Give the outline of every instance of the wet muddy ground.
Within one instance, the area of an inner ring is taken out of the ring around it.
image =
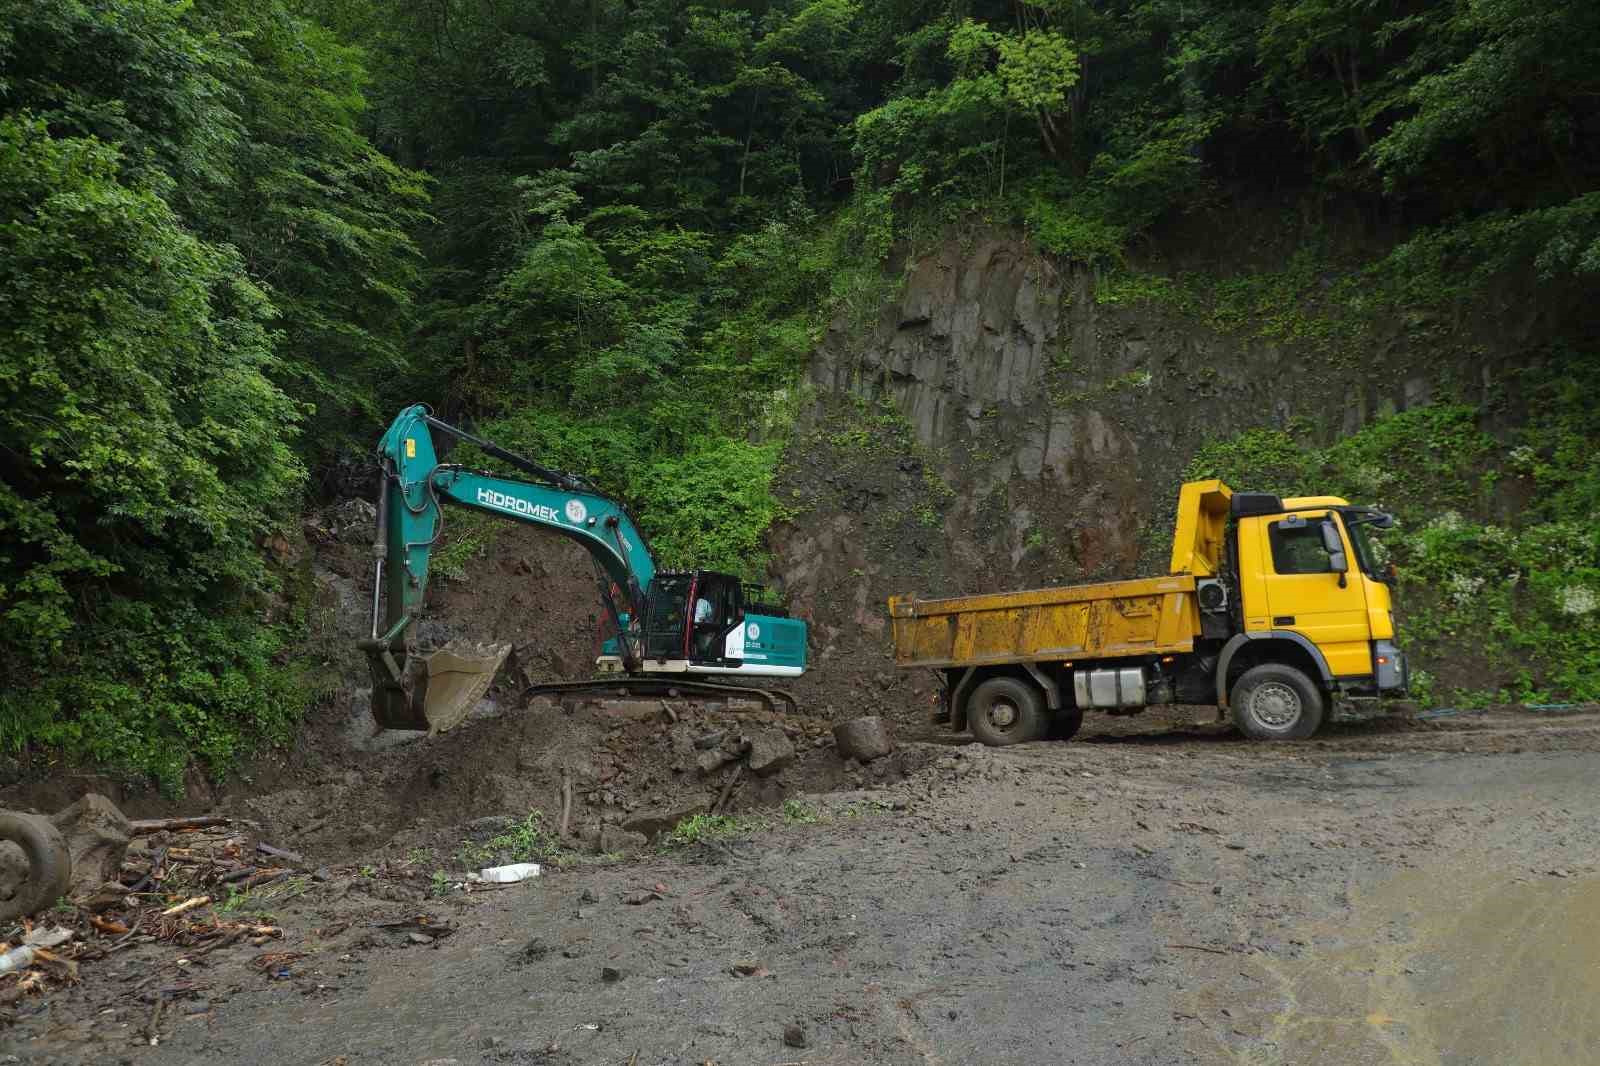
[[[804,796],[735,835],[612,862],[583,861],[501,890],[429,899],[345,865],[276,914],[290,958],[262,967],[249,947],[182,964],[180,951],[156,944],[85,967],[83,983],[24,1006],[0,1048],[23,1062],[406,1064],[548,1063],[649,1064],[1001,1063],[1590,1064],[1600,1060],[1600,787],[1600,712],[1547,717],[1510,713],[1344,728],[1308,744],[1247,745],[1222,727],[1143,717],[1074,740],[997,750],[927,737],[909,775],[876,788]],[[423,944],[392,923],[422,915],[454,929]],[[152,1026],[149,992],[168,982],[191,986]]]

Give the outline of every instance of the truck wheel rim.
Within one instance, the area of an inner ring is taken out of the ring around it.
[[[1250,697],[1249,706],[1252,717],[1262,725],[1270,729],[1281,730],[1292,727],[1303,713],[1300,697],[1291,686],[1281,682],[1271,681],[1258,686]]]
[[[1010,729],[1016,722],[1018,716],[1017,707],[1005,701],[997,701],[990,706],[987,713],[990,723],[995,727],[1002,730]]]

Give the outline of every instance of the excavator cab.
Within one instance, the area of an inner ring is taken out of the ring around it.
[[[708,571],[659,571],[650,588],[643,641],[644,659],[658,665],[683,663],[683,667],[737,663],[739,655],[730,653],[730,635],[741,628],[744,617],[743,587],[739,579],[732,575]]]

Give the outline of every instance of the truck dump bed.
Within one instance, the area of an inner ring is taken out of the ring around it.
[[[896,661],[900,667],[942,667],[1047,660],[1098,659],[1137,654],[1161,654],[1191,651],[1199,626],[1193,576],[1169,577],[930,600],[894,597],[889,602]]]
[[[1004,593],[921,600],[913,596],[891,597],[889,607],[897,666],[941,668],[1001,663],[1115,658],[1132,655],[1169,654],[1191,651],[1201,628],[1195,592],[1197,579],[1217,573],[1230,491],[1218,481],[1185,483],[1180,494],[1170,575],[1158,577]]]

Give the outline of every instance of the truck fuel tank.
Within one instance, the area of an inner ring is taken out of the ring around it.
[[[1129,667],[1082,670],[1074,671],[1074,689],[1078,708],[1123,708],[1144,707],[1147,702],[1145,674],[1143,667]]]

